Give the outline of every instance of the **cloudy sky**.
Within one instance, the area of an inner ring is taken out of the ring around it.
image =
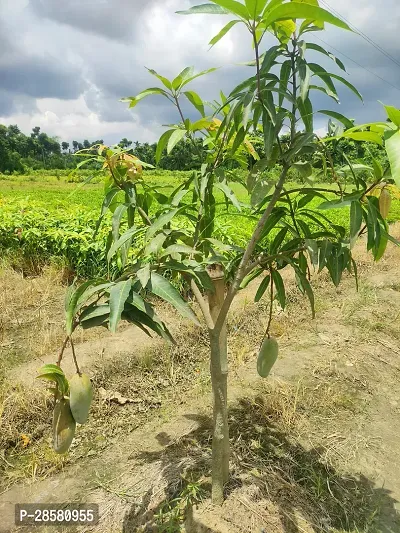
[[[162,130],[160,125],[177,121],[174,109],[157,97],[151,97],[130,112],[119,99],[136,93],[147,87],[157,85],[157,80],[148,73],[145,66],[171,77],[187,66],[192,65],[199,70],[215,66],[222,67],[218,71],[196,81],[193,87],[207,100],[217,96],[220,88],[227,92],[251,71],[236,64],[251,59],[252,49],[248,36],[239,26],[210,51],[207,43],[229,19],[207,15],[179,16],[174,13],[202,1],[177,0],[0,0],[0,124],[18,124],[26,134],[35,126],[63,140],[103,139],[108,143],[118,142],[122,137],[142,141],[155,141]],[[384,118],[378,100],[400,107],[400,68],[356,34],[330,28],[319,37],[388,82],[386,83],[337,53],[348,68],[349,80],[359,88],[365,99],[364,105],[347,89],[341,90],[341,105],[335,109],[360,122]],[[331,6],[400,62],[400,0],[326,0]],[[336,108],[322,93],[315,102],[317,106]],[[323,129],[326,120],[321,117],[316,126]],[[263,46],[273,45],[273,37],[268,37]]]

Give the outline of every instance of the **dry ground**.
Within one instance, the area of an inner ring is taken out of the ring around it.
[[[360,289],[357,294],[353,278],[347,276],[336,290],[323,274],[313,280],[317,299],[317,319],[312,322],[307,305],[292,283],[288,296],[290,304],[284,313],[277,308],[272,328],[280,343],[280,357],[269,380],[260,380],[255,371],[255,355],[266,324],[268,303],[252,304],[252,288],[238,300],[230,320],[230,415],[232,450],[231,477],[224,506],[218,512],[209,505],[210,425],[210,402],[206,334],[174,318],[172,328],[179,344],[173,348],[149,339],[133,328],[122,328],[115,337],[103,332],[83,333],[77,348],[82,367],[90,373],[97,391],[89,424],[79,427],[70,453],[64,459],[50,451],[51,406],[44,386],[34,382],[35,371],[43,361],[53,361],[62,337],[63,290],[61,273],[51,270],[37,279],[24,279],[6,269],[1,273],[0,356],[0,504],[0,532],[13,531],[14,502],[98,501],[101,514],[99,526],[75,530],[108,533],[143,531],[178,532],[185,522],[187,533],[205,532],[212,533],[301,533],[322,532],[359,533],[400,532],[400,283],[399,278],[400,250],[391,245],[382,262],[374,265],[360,246],[356,253],[360,274]],[[131,400],[123,406],[106,398],[114,391]],[[67,373],[72,372],[68,356],[64,363]]]

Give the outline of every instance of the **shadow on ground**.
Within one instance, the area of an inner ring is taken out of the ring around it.
[[[232,447],[231,480],[227,488],[227,500],[217,516],[232,526],[225,531],[255,532],[268,531],[291,533],[313,532],[320,533],[336,531],[342,533],[394,533],[400,531],[400,517],[395,508],[395,501],[388,490],[376,488],[372,481],[361,475],[357,476],[340,473],[323,462],[323,449],[306,449],[280,429],[276,414],[271,412],[262,397],[258,396],[255,400],[242,399],[230,409],[230,431]],[[124,517],[123,533],[144,532],[170,532],[179,531],[179,522],[187,511],[185,503],[192,490],[191,480],[200,480],[201,487],[207,492],[210,488],[206,481],[210,473],[211,443],[211,420],[207,417],[187,415],[199,424],[197,429],[174,442],[164,432],[158,435],[159,442],[166,447],[159,453],[144,452],[140,458],[147,464],[157,462],[161,465],[164,487],[152,487],[139,504],[132,506]],[[190,532],[220,533],[220,529],[202,526],[193,517]],[[252,512],[245,508],[239,509],[240,496],[244,494],[251,505]],[[235,512],[238,520],[235,524]],[[246,512],[249,520],[246,524]]]

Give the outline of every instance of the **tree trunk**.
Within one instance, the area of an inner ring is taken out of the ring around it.
[[[210,331],[211,357],[210,365],[213,396],[213,429],[212,452],[212,501],[214,504],[221,505],[224,499],[224,485],[228,481],[229,471],[229,435],[227,405],[227,379],[228,375],[227,352],[227,340],[226,323],[224,323],[220,331]],[[224,300],[225,294],[225,282],[222,269],[218,267],[209,272],[214,284],[215,292],[209,294],[209,304],[211,317],[215,323]]]

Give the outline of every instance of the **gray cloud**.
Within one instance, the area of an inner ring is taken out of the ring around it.
[[[45,59],[29,58],[22,58],[18,61],[7,64],[0,64],[0,88],[4,89],[17,94],[22,94],[36,98],[49,98],[70,99],[78,97],[85,88],[85,83],[81,76],[79,71],[62,65],[56,65],[53,61],[49,61]]]
[[[56,2],[53,0],[31,0],[31,5],[33,9],[39,17],[45,17],[58,23],[63,24],[89,32],[120,41],[129,40],[133,40],[136,26],[139,21],[141,13],[150,7],[157,0],[113,0],[112,2],[108,0],[70,0],[63,2]]]
[[[160,131],[156,124],[174,123],[177,119],[176,110],[167,100],[151,96],[131,111],[118,100],[124,96],[135,95],[143,89],[160,84],[143,67],[150,67],[171,78],[187,65],[194,65],[197,71],[214,66],[222,66],[220,70],[195,81],[193,87],[206,101],[218,97],[220,88],[227,94],[243,77],[252,75],[252,69],[234,65],[250,59],[253,53],[249,37],[243,28],[235,27],[232,33],[210,51],[207,43],[229,19],[222,17],[200,16],[182,17],[173,13],[204,0],[66,0],[59,2],[52,0],[14,0],[6,6],[0,2],[0,116],[28,122],[30,116],[45,115],[47,105],[52,118],[46,115],[43,127],[60,135],[71,135],[90,136],[83,131],[86,126],[108,142],[118,141],[132,124],[132,133],[138,140],[156,138]],[[348,67],[348,79],[358,87],[365,99],[364,105],[347,89],[340,89],[341,106],[318,93],[314,98],[315,108],[332,108],[360,122],[384,118],[378,99],[398,106],[400,92],[337,53]],[[397,34],[400,25],[400,5],[397,0],[385,0],[384,6],[359,0],[326,0],[340,13],[356,24],[396,58],[400,55]],[[328,27],[322,39],[379,76],[400,88],[400,69],[355,34]],[[322,65],[341,74],[329,60],[321,59]],[[327,122],[324,117],[316,117],[316,126],[321,127]],[[64,102],[51,107],[51,102],[42,103],[45,98]],[[273,37],[268,35],[264,47],[273,45]],[[191,106],[184,103],[184,110],[194,117]],[[318,40],[318,33],[315,42],[331,49]],[[306,39],[313,40],[315,35],[309,34]]]

